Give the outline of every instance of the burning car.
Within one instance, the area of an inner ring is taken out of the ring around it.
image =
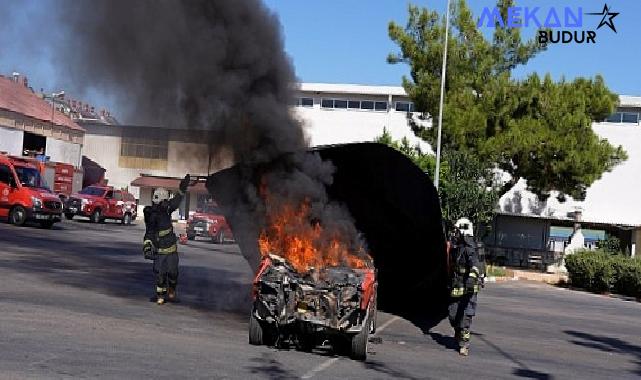
[[[376,292],[377,286],[375,270],[370,268],[362,269],[354,269],[346,267],[311,268],[308,272],[301,274],[281,256],[270,255],[264,257],[253,283],[253,292],[254,300],[249,329],[249,342],[254,345],[267,344],[275,344],[282,340],[293,341],[299,349],[309,351],[318,343],[328,339],[339,351],[346,351],[353,359],[364,360],[367,354],[368,335],[376,329]]]

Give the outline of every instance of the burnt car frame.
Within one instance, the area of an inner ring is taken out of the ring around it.
[[[292,342],[300,350],[311,351],[317,344],[327,341],[331,342],[335,350],[348,354],[352,359],[365,360],[367,355],[368,336],[376,330],[377,294],[376,270],[372,269],[354,269],[346,267],[331,267],[320,269],[312,269],[304,274],[299,273],[284,259],[276,255],[264,256],[253,283],[253,295],[254,299],[249,328],[249,343],[256,345],[280,345]]]

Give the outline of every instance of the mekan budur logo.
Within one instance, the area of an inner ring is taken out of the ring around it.
[[[540,30],[537,37],[539,43],[543,44],[596,43],[598,30],[605,26],[615,33],[617,32],[613,19],[621,13],[612,11],[606,3],[601,12],[584,12],[582,7],[550,7],[546,10],[542,10],[541,7],[508,7],[505,19],[497,7],[492,8],[484,7],[478,22],[477,26],[519,28],[526,27],[533,25],[539,28],[544,28],[548,30]],[[584,29],[584,15],[601,17],[600,21],[595,30]]]

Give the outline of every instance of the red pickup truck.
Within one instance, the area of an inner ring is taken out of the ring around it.
[[[232,232],[225,218],[219,208],[215,203],[208,203],[203,210],[198,210],[188,218],[187,225],[187,237],[189,240],[193,240],[197,237],[204,237],[209,238],[213,242],[220,244],[231,241],[234,239]]]
[[[64,213],[66,218],[70,220],[75,216],[80,216],[89,217],[91,222],[96,223],[101,223],[108,219],[120,221],[122,224],[129,225],[137,216],[137,206],[136,201],[133,195],[123,190],[116,190],[112,187],[108,186],[93,185],[87,187],[76,193],[71,195],[66,202]]]
[[[53,224],[61,220],[62,208],[62,202],[47,186],[38,169],[26,160],[0,154],[0,217],[8,217],[10,224],[21,225],[28,221],[36,221],[44,228],[51,228]]]

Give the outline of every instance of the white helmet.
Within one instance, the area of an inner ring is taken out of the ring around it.
[[[157,204],[161,203],[161,202],[169,199],[169,193],[167,189],[165,188],[159,187],[161,188],[156,188],[153,192],[152,198],[152,202],[153,204]]]
[[[460,231],[462,236],[474,236],[473,229],[473,225],[471,221],[469,219],[465,218],[460,218],[462,219],[457,220],[455,224],[455,227]]]

